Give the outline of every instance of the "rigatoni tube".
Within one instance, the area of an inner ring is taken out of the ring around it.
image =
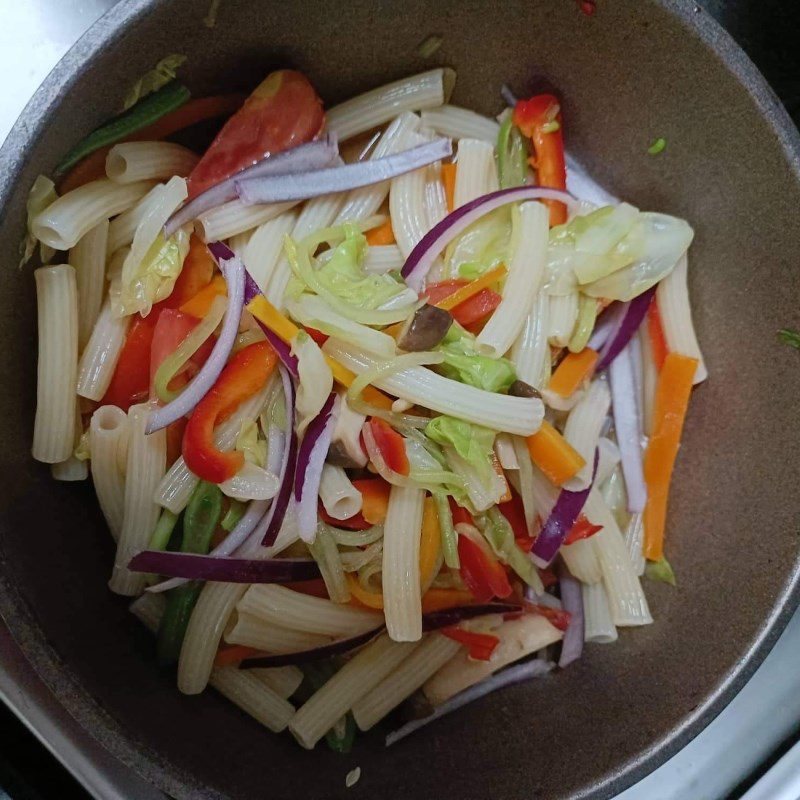
[[[392,486],[384,526],[383,570],[382,574],[384,603],[387,631],[394,641],[418,641],[422,635],[421,602],[419,564],[420,535],[425,494],[423,490],[410,487]]]
[[[78,346],[78,301],[75,269],[69,264],[38,268],[34,273],[37,295],[38,329],[37,400],[32,451],[33,458],[46,463],[56,463],[64,461],[72,455],[74,443]]]
[[[146,548],[158,518],[160,509],[153,499],[156,488],[164,473],[166,457],[166,435],[164,429],[149,435],[145,434],[145,428],[153,406],[147,404],[133,405],[129,411],[130,428],[128,441],[123,522],[110,581],[109,588],[116,593],[126,595],[137,595],[144,587],[145,575],[129,571],[127,565],[135,554]]]
[[[120,465],[126,462],[129,422],[128,416],[118,406],[106,405],[97,409],[92,416],[89,429],[89,438],[91,457],[92,479],[100,506],[114,540],[118,540],[122,529],[124,513],[125,477]],[[120,459],[121,451],[125,457]]]
[[[107,219],[103,219],[83,236],[70,252],[70,263],[76,270],[78,301],[79,352],[82,352],[93,330],[102,305],[105,285],[105,270],[109,223]]]
[[[241,670],[232,666],[213,668],[209,683],[225,697],[273,732],[277,733],[285,729],[295,713],[295,707],[280,695],[265,682],[248,670]]]
[[[90,337],[83,351],[78,368],[77,392],[80,396],[97,401],[102,399],[110,384],[124,343],[129,321],[129,317],[119,317],[113,313],[110,300],[106,300],[97,319]]]
[[[142,180],[165,179],[175,176],[187,177],[200,158],[193,152],[179,144],[163,141],[137,141],[119,143],[112,147],[106,158],[105,167],[107,177],[119,184],[126,184]]]
[[[297,712],[289,724],[289,729],[302,746],[311,749],[316,743],[351,707],[397,667],[417,647],[417,643],[399,643],[393,641],[384,633],[361,650],[313,695]]]
[[[406,660],[353,706],[353,715],[360,730],[367,731],[421,686],[434,674],[457,654],[460,644],[438,633],[428,635]]]
[[[544,204],[533,201],[520,204],[518,215],[514,214],[514,230],[512,250],[508,272],[502,292],[502,301],[477,337],[477,345],[479,352],[492,357],[504,356],[521,332],[534,301],[544,270],[547,255],[549,223],[549,211]]]

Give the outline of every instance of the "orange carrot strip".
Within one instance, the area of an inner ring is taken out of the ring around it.
[[[422,612],[426,613],[462,605],[468,605],[475,602],[474,598],[469,591],[457,589],[430,588],[422,597]]]
[[[366,522],[372,525],[383,524],[386,517],[391,486],[384,479],[383,478],[355,479],[352,484],[360,491],[362,498],[362,505],[361,514]]]
[[[120,141],[146,141],[163,139],[181,130],[204,120],[230,115],[241,106],[245,96],[238,94],[228,94],[207,97],[191,100],[148,126],[132,134]],[[112,145],[109,145],[93,152],[75,166],[60,183],[59,192],[63,194],[88,182],[105,176],[105,160]]]
[[[507,273],[507,268],[502,264],[491,270],[439,301],[435,305],[446,310],[451,310],[466,300],[493,284],[503,279]]]
[[[424,502],[420,541],[419,563],[420,573],[420,584],[423,590],[427,589],[433,580],[440,564],[441,542],[441,535],[437,507],[433,497],[427,496]]]
[[[598,359],[598,352],[588,347],[577,353],[569,353],[560,363],[551,377],[548,387],[550,390],[563,397],[569,397],[577,390],[587,377],[591,376]]]
[[[218,275],[213,278],[209,284],[200,290],[192,297],[180,306],[179,310],[198,319],[204,318],[208,313],[216,296],[227,296],[227,286],[223,275]]]
[[[396,241],[390,219],[381,225],[368,231],[365,235],[367,244],[371,246],[382,245],[388,245],[396,243]]]
[[[454,197],[457,166],[455,163],[446,163],[441,166],[441,176],[444,187],[445,194],[448,211],[451,212],[454,210]]]
[[[287,344],[291,344],[293,338],[300,329],[279,311],[262,295],[258,295],[245,307],[253,316],[265,325]],[[355,379],[355,374],[333,359],[326,355],[326,360],[331,369],[334,379],[345,387],[349,387]],[[390,409],[392,404],[391,399],[373,387],[368,385],[362,392],[363,399],[371,404],[384,409]]]
[[[668,353],[668,349],[661,321],[657,302],[651,302],[648,308],[647,317],[648,330],[654,361],[658,370],[662,369],[666,357]]]
[[[584,466],[585,460],[564,438],[549,422],[543,421],[540,430],[526,439],[527,446],[531,459],[554,484],[559,486],[572,477]]]
[[[698,360],[670,352],[666,357],[659,375],[654,404],[653,421],[653,433],[648,444],[644,461],[644,473],[648,495],[644,516],[644,553],[647,559],[657,562],[663,555],[663,541],[669,488],[674,465],[680,444],[682,430]]]

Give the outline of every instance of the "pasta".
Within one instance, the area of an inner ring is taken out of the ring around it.
[[[128,318],[115,316],[108,299],[104,304],[96,321],[91,335],[84,349],[78,366],[77,393],[82,397],[97,401],[101,400],[107,391],[118,361],[128,327]]]
[[[545,264],[547,248],[548,212],[544,204],[533,202],[522,203],[519,209],[518,230],[509,265],[509,270],[502,293],[502,301],[476,339],[478,348],[483,354],[496,357],[504,355],[521,332],[527,315],[532,305]]]
[[[163,431],[146,436],[145,430],[152,407],[147,404],[132,406],[129,412],[129,422],[122,526],[119,537],[109,588],[116,593],[131,596],[139,593],[144,583],[144,574],[131,572],[127,567],[131,557],[146,546],[158,518],[158,507],[152,498],[156,487],[164,472],[165,464],[165,435]]]
[[[32,452],[34,459],[52,464],[64,461],[71,456],[73,450],[75,426],[77,355],[78,347],[78,303],[75,269],[67,264],[38,268],[35,272],[37,300],[39,349],[37,372],[37,397]]]
[[[135,142],[124,142],[114,145],[109,152],[106,161],[106,176],[119,184],[128,184],[143,180],[158,180],[167,179],[175,175],[183,177],[187,176],[199,160],[195,153],[188,149],[175,143],[156,141],[139,141]]]
[[[654,619],[640,577],[674,582],[663,552],[665,495],[692,385],[708,377],[690,315],[686,253],[694,234],[686,221],[623,204],[590,181],[564,152],[559,100],[548,94],[523,99],[494,119],[448,103],[455,74],[439,67],[366,92],[326,111],[308,78],[296,70],[274,71],[221,127],[210,150],[201,155],[169,141],[121,140],[103,152],[107,177],[82,184],[83,166],[66,179],[75,188],[58,198],[52,180],[40,175],[31,192],[25,254],[70,250],[70,263],[36,269],[39,345],[37,402],[32,451],[58,481],[91,480],[116,550],[108,588],[132,599],[130,610],[154,634],[159,664],[176,667],[178,691],[192,696],[212,687],[272,732],[288,731],[306,749],[322,740],[342,753],[405,701],[432,706],[426,723],[509,684],[569,667],[585,642],[613,643],[620,627],[647,625]],[[140,124],[136,105],[113,125]],[[390,737],[394,742],[422,725],[415,722]]]
[[[421,489],[394,486],[391,490],[384,528],[383,547],[383,589],[387,631],[394,641],[418,641],[422,635],[419,561],[420,534],[425,493]]]
[[[125,492],[125,470],[121,468],[121,464],[127,465],[127,454],[129,427],[129,417],[117,406],[101,406],[92,415],[89,440],[92,464],[92,477],[97,498],[113,539],[118,542],[123,527]]]
[[[76,246],[79,240],[99,223],[128,209],[143,197],[152,188],[152,182],[142,181],[129,184],[117,184],[107,179],[100,179],[84,185],[60,197],[35,218],[32,224],[34,235],[47,245],[57,250],[68,250]]]
[[[108,219],[103,219],[85,234],[70,251],[70,264],[75,268],[78,294],[78,338],[79,352],[83,352],[100,313],[105,285],[105,269],[109,224]]]
[[[494,120],[483,116],[471,110],[451,105],[444,105],[440,107],[424,111],[421,113],[422,124],[431,128],[439,134],[456,139],[472,139],[488,142],[493,146],[497,140],[500,128],[499,124]]]

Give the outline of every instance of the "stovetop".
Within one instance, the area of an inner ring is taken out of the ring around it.
[[[800,615],[798,611],[774,649],[744,689],[708,728],[672,759],[635,786],[622,793],[616,800],[722,800],[729,797],[745,800],[798,800],[800,789],[788,785],[786,775],[795,775],[800,786],[800,744],[792,750],[800,726]],[[0,144],[24,105],[51,68],[82,33],[117,0],[0,0],[0,75],[15,77],[4,81],[0,95]],[[800,2],[796,0],[697,0],[700,13],[709,12],[726,28],[760,68],[796,122],[800,126]],[[0,702],[0,800],[88,800],[90,795],[10,711]],[[129,796],[142,797],[141,791],[132,788],[133,779],[118,781],[118,786],[131,788]],[[94,787],[95,796],[107,796],[102,789]],[[604,4],[614,0],[598,0],[598,14]],[[0,675],[0,695],[6,694]],[[770,769],[769,779],[758,780]]]

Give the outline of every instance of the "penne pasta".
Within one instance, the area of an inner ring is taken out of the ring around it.
[[[125,339],[130,318],[115,316],[109,299],[105,301],[91,335],[84,349],[78,366],[77,393],[82,397],[99,402],[104,397],[112,379]]]
[[[488,142],[494,147],[499,135],[500,125],[493,119],[486,117],[471,110],[452,105],[443,106],[423,111],[421,115],[422,124],[433,129],[436,133],[456,139],[470,139]]]
[[[93,413],[89,428],[89,436],[92,470],[92,479],[99,504],[110,530],[113,540],[118,541],[123,528],[125,489],[125,472],[122,466],[127,464],[127,450],[130,421],[127,414],[116,406],[105,405],[100,407]]]
[[[422,489],[392,486],[384,528],[383,547],[383,582],[384,610],[388,635],[395,641],[418,641],[422,635],[422,619],[419,562],[420,536],[425,493]]]
[[[34,459],[48,463],[63,462],[72,455],[74,445],[78,341],[78,301],[75,269],[68,265],[41,267],[34,272],[37,296],[38,332],[37,394],[32,451]]]
[[[163,141],[133,141],[118,143],[112,147],[106,159],[105,168],[107,177],[117,183],[128,184],[144,180],[163,180],[174,176],[187,177],[198,161],[198,157],[194,152],[179,144]]]
[[[85,234],[70,251],[70,263],[76,270],[78,301],[78,340],[79,352],[82,353],[95,326],[103,301],[105,282],[106,255],[109,229],[108,219],[103,219]]]

